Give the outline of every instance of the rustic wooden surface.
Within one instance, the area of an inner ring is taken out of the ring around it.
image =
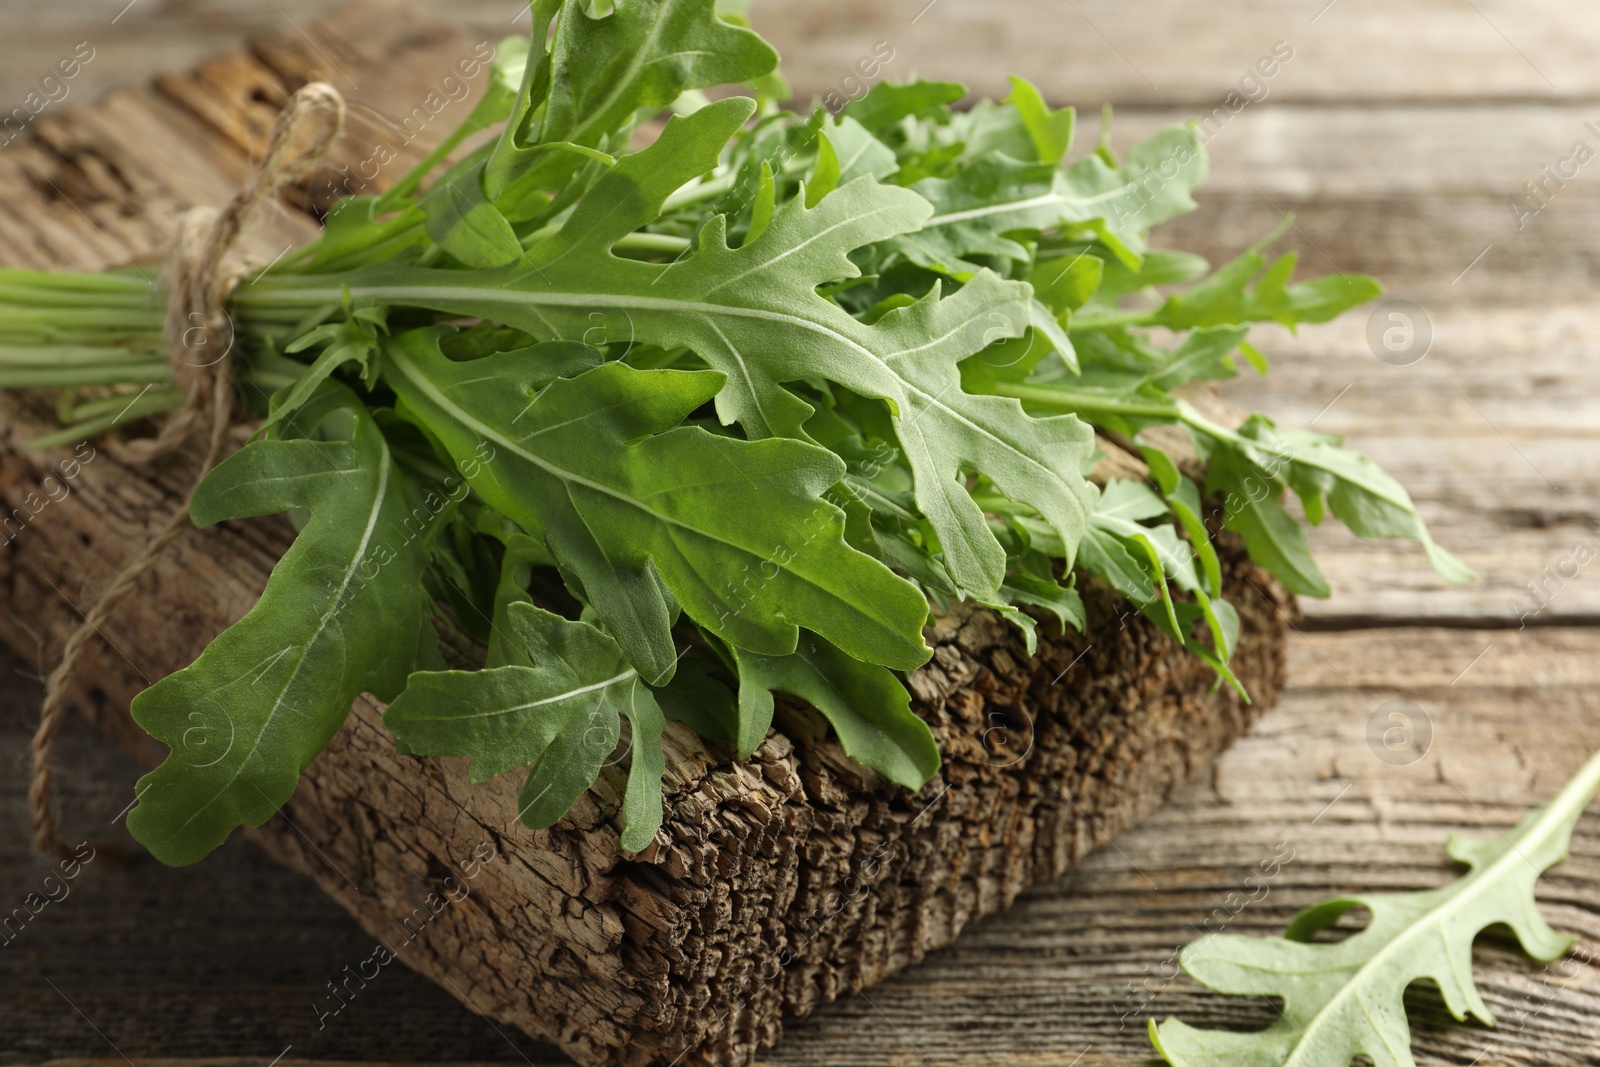
[[[876,40],[893,40],[907,71],[984,81],[1008,69],[1034,77],[1057,102],[1119,102],[1119,142],[1166,120],[1209,111],[1275,40],[1292,41],[1297,57],[1210,142],[1215,167],[1199,213],[1170,227],[1165,241],[1219,258],[1251,242],[1291,210],[1297,227],[1284,238],[1312,270],[1368,271],[1424,308],[1436,335],[1426,358],[1406,367],[1383,364],[1368,350],[1364,315],[1287,340],[1261,330],[1275,374],[1231,387],[1232,400],[1348,436],[1407,482],[1439,536],[1481,572],[1478,586],[1449,590],[1426,576],[1414,551],[1318,531],[1313,540],[1336,589],[1291,642],[1291,688],[1279,706],[1200,783],[1146,823],[913,970],[791,1027],[769,1062],[1069,1064],[1149,1062],[1141,1019],[1177,1013],[1192,1023],[1265,1024],[1271,1008],[1213,996],[1169,974],[1171,952],[1203,927],[1273,933],[1299,908],[1333,891],[1432,886],[1450,875],[1440,847],[1447,830],[1509,827],[1523,807],[1549,796],[1599,742],[1600,588],[1593,565],[1559,568],[1600,545],[1599,316],[1594,308],[1600,174],[1589,164],[1521,231],[1508,199],[1593,133],[1600,10],[1575,3],[1254,3],[1217,11],[1176,3],[934,3],[854,4],[756,5],[754,15],[782,47],[798,88],[823,93]],[[318,893],[237,842],[199,880],[144,864],[98,867],[0,958],[0,1055],[9,1061],[236,1058],[298,1060],[561,1062],[550,1050],[522,1047],[403,970],[385,972],[382,1006],[361,1002],[321,1033],[310,1006],[326,979],[370,950],[370,941]],[[1493,941],[1477,951],[1478,976],[1502,1029],[1453,1026],[1431,997],[1415,994],[1419,1063],[1600,1063],[1600,979],[1589,969],[1559,983]],[[115,83],[212,51],[271,9],[237,3],[166,5],[143,0],[116,25],[148,16]],[[1600,948],[1600,829],[1592,815],[1579,824],[1571,860],[1539,883],[1551,922]],[[83,1],[35,17],[6,13],[5,76],[49,62],[110,6]],[[6,709],[6,853],[0,877],[18,900],[43,871],[22,859],[21,749],[29,698],[20,681]],[[67,807],[84,827],[117,814],[133,769],[90,739],[74,738],[74,752],[99,772],[68,785]],[[1427,749],[1379,760],[1366,733],[1389,700],[1411,700],[1432,722]],[[1265,899],[1230,917],[1224,901],[1281,848],[1295,850]],[[1542,583],[1548,603],[1517,629],[1528,582]],[[94,63],[120,54],[114,26]],[[445,15],[474,19],[475,3],[455,3]],[[310,5],[275,3],[297,20]]]

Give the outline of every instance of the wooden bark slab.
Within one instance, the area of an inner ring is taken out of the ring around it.
[[[913,796],[857,768],[805,708],[789,707],[752,761],[736,762],[677,725],[668,729],[667,820],[654,845],[634,857],[617,851],[615,783],[604,778],[560,825],[536,834],[519,826],[512,783],[468,787],[464,761],[398,757],[366,699],[280,814],[254,834],[272,855],[315,878],[395,957],[433,978],[473,1009],[552,1040],[583,1064],[744,1063],[776,1040],[783,1020],[868,986],[952,940],[968,921],[1007,908],[1025,886],[1060,875],[1109,835],[1135,824],[1239,735],[1282,686],[1282,644],[1294,603],[1227,538],[1223,546],[1227,591],[1243,619],[1236,671],[1258,701],[1246,708],[1203,667],[1103,589],[1086,589],[1091,635],[1048,638],[1031,661],[1017,636],[991,613],[960,609],[930,628],[936,658],[911,680],[916,709],[932,726],[946,760],[937,778]],[[0,193],[11,212],[7,264],[90,267],[146,260],[179,209],[228,196],[283,94],[315,76],[348,83],[359,114],[374,117],[345,138],[344,159],[361,159],[468,49],[469,41],[371,8],[159,82],[154,90],[121,90],[102,105],[39,121],[33,141],[0,158]],[[0,561],[7,606],[0,637],[29,652],[56,650],[85,605],[173,507],[185,470],[128,471],[98,453],[69,479],[70,495],[51,500],[55,456],[22,452],[20,442],[48,423],[25,400],[0,397],[0,506],[20,520]],[[159,755],[127,725],[126,703],[144,684],[181,666],[252,604],[289,535],[285,524],[266,521],[185,536],[110,625],[77,695],[90,716],[148,760]],[[336,1018],[385,961],[373,955],[335,977],[317,1013]],[[257,239],[264,258],[309,231],[310,219],[286,208]],[[452,125],[443,117],[404,146],[414,155]],[[325,204],[331,177],[291,201],[312,208]]]

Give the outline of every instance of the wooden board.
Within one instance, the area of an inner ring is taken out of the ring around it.
[[[1337,890],[1435,885],[1449,874],[1440,846],[1447,830],[1510,826],[1522,806],[1544,799],[1595,745],[1595,620],[1600,617],[1600,573],[1592,565],[1561,584],[1531,629],[1518,631],[1507,598],[1596,536],[1595,444],[1600,317],[1592,307],[1600,176],[1589,168],[1519,232],[1507,200],[1568,150],[1592,117],[1596,8],[1576,3],[1385,4],[1340,0],[1312,24],[1321,5],[1247,4],[1185,15],[1192,4],[1077,4],[1140,68],[1158,67],[1154,90],[1093,30],[1067,28],[1073,5],[939,1],[915,24],[942,26],[926,49],[896,41],[898,58],[927,76],[982,77],[1010,69],[1037,79],[1056,103],[1118,103],[1118,144],[1165,122],[1208,111],[1273,40],[1290,39],[1298,51],[1263,103],[1249,105],[1212,139],[1213,177],[1200,214],[1169,227],[1162,242],[1222,258],[1255,240],[1293,209],[1297,228],[1284,238],[1313,272],[1366,270],[1426,308],[1440,335],[1425,360],[1393,368],[1371,356],[1362,320],[1304,331],[1295,343],[1258,330],[1276,362],[1273,377],[1230,387],[1234,402],[1345,434],[1407,482],[1442,539],[1480,569],[1482,585],[1454,590],[1429,580],[1413,551],[1318,532],[1313,539],[1338,595],[1326,604],[1307,602],[1305,632],[1291,640],[1290,693],[1212,776],[1063,880],[1027,893],[1016,907],[882,986],[793,1025],[767,1060],[786,1064],[1014,1063],[1150,1063],[1135,1013],[1252,1025],[1268,1019],[1179,980],[1149,979],[1281,840],[1297,850],[1271,895],[1230,923],[1239,932],[1272,933],[1299,907]],[[359,1004],[326,1031],[314,1031],[310,1000],[371,942],[310,886],[236,844],[202,886],[149,865],[114,872],[40,923],[34,958],[1,956],[0,1020],[27,1019],[26,1046],[0,1039],[0,1058],[26,1064],[68,1056],[123,1063],[114,1048],[37,976],[48,974],[131,1057],[237,1056],[264,1067],[278,1054],[322,1060],[561,1062],[557,1053],[514,1045],[402,970],[384,977],[388,1008]],[[1535,966],[1494,944],[1477,952],[1480,983],[1503,1029],[1452,1026],[1431,998],[1416,995],[1420,1064],[1600,1062],[1600,986],[1590,971],[1550,989]],[[887,19],[924,3],[779,5],[755,0],[756,17],[778,42],[801,93],[826,91]],[[249,18],[283,20],[269,8],[216,0],[153,23],[96,59],[125,63],[112,85],[213,52]],[[1580,823],[1572,860],[1540,883],[1550,920],[1595,950],[1600,848],[1593,814]],[[1364,732],[1376,704],[1398,697],[1426,707],[1437,729],[1429,756],[1399,769],[1374,758]],[[0,77],[18,73],[49,47],[32,27],[1,48]],[[67,804],[87,822],[98,794],[108,822],[125,790],[76,782]],[[18,778],[5,777],[3,806],[20,850],[24,823]],[[88,0],[60,4],[60,42],[76,42]],[[26,879],[16,851],[0,856],[0,884],[19,897]],[[250,900],[259,929],[231,929],[232,900]],[[1477,12],[1485,12],[1556,84],[1547,84]],[[17,754],[28,710],[24,702],[3,751]],[[97,774],[132,774],[101,746]],[[436,17],[468,16],[491,5],[465,0]],[[308,4],[277,0],[298,22]],[[192,914],[183,926],[155,916]]]
[[[1428,0],[1400,5],[1373,0],[1260,0],[1204,7],[1179,0],[818,0],[808,5],[751,0],[750,13],[784,55],[786,73],[801,100],[841,89],[840,81],[882,40],[896,50],[888,72],[960,80],[991,96],[1004,94],[1009,72],[1032,78],[1053,98],[1096,110],[1100,104],[1213,107],[1281,40],[1295,56],[1268,84],[1268,100],[1305,102],[1335,100],[1442,102],[1585,100],[1600,96],[1600,76],[1591,60],[1600,45],[1600,12],[1576,0],[1546,0],[1533,16],[1512,0]],[[140,0],[55,0],[5,16],[19,38],[16,60],[0,67],[0,100],[20,102],[59,57],[87,39],[98,53],[69,89],[89,98],[110,87],[140,80],[156,69],[181,69],[248,36],[283,32],[299,34],[327,10],[318,0],[187,0],[182,5]],[[526,24],[526,0],[457,0],[449,5],[405,0],[416,10],[495,40]]]
[[[1451,877],[1441,846],[1446,832],[1503,830],[1529,804],[1549,796],[1600,741],[1592,694],[1600,682],[1600,635],[1584,627],[1517,633],[1429,628],[1316,634],[1290,645],[1290,687],[1278,707],[1202,781],[1061,880],[1027,891],[1010,912],[985,921],[917,967],[789,1026],[782,1042],[761,1059],[774,1067],[1054,1064],[1121,1064],[1149,1062],[1141,1019],[1175,1013],[1193,1022],[1266,1024],[1271,1009],[1212,996],[1185,979],[1168,979],[1170,954],[1205,923],[1255,935],[1276,932],[1297,910],[1338,889],[1423,889]],[[320,1031],[312,1006],[347,963],[366,958],[373,944],[328,898],[240,841],[195,872],[173,872],[144,859],[130,867],[92,866],[72,896],[48,910],[0,960],[0,1012],[24,1023],[4,1045],[7,1062],[37,1064],[65,1056],[121,1063],[107,1039],[136,1061],[200,1067],[200,1056],[236,1056],[255,1067],[292,1048],[285,1061],[564,1063],[558,1053],[461,1011],[450,997],[405,970],[385,970],[381,985]],[[1594,1063],[1600,978],[1587,969],[1549,989],[1537,968],[1495,941],[1476,953],[1478,982],[1503,1029],[1458,1026],[1427,996],[1415,995],[1419,1064]],[[1541,880],[1538,891],[1550,921],[1599,952],[1600,818],[1580,822],[1570,861]],[[63,800],[73,827],[88,832],[116,816],[134,767],[106,741],[80,733],[66,751],[97,773],[68,780]],[[1427,752],[1407,767],[1381,762],[1367,746],[1366,724],[1379,703],[1410,699],[1432,716],[1434,736]],[[0,869],[15,896],[44,872],[25,855],[20,776],[6,776],[0,801],[18,829],[0,838]],[[1287,856],[1266,897],[1231,915],[1225,902],[1264,861]],[[23,746],[31,707],[17,686],[0,719],[4,752]]]

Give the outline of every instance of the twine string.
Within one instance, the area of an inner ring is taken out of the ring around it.
[[[118,461],[142,465],[179,451],[203,435],[205,450],[186,496],[151,539],[115,577],[70,636],[46,683],[39,723],[31,746],[32,770],[28,798],[36,849],[41,853],[68,856],[71,847],[60,837],[53,810],[51,751],[81,656],[110,615],[188,526],[189,503],[203,478],[220,459],[232,417],[231,353],[235,337],[225,304],[246,271],[230,254],[255,210],[288,184],[309,174],[325,157],[344,129],[345,103],[338,91],[324,82],[305,84],[288,100],[273,124],[264,156],[243,187],[222,210],[193,208],[180,217],[175,230],[166,279],[168,302],[163,328],[172,370],[185,400],[152,437],[106,445]]]

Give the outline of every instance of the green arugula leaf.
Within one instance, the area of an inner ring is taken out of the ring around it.
[[[846,184],[862,176],[884,179],[896,173],[898,165],[894,152],[870,133],[862,124],[847,114],[822,127],[822,138],[833,152],[839,169],[838,184]],[[822,194],[815,194],[817,200]],[[807,206],[814,206],[814,200]]]
[[[679,605],[704,628],[731,644],[776,656],[794,651],[801,625],[815,630],[862,659],[912,670],[928,657],[920,634],[927,608],[921,595],[882,564],[844,544],[842,511],[822,497],[844,474],[844,463],[822,448],[793,440],[740,441],[679,423],[723,385],[721,373],[638,369],[614,362],[551,384],[535,396],[528,383],[541,373],[536,361],[507,352],[464,363],[452,363],[440,353],[437,330],[402,333],[386,349],[386,377],[411,415],[437,437],[463,467],[487,443],[495,459],[477,466],[467,479],[484,501],[525,528],[541,530],[565,573],[651,685],[670,679],[677,657],[670,631]]]
[[[1070,107],[1054,110],[1048,107],[1037,88],[1025,79],[1013,76],[1008,79],[1013,91],[1005,101],[1015,107],[1034,145],[1036,161],[1058,166],[1071,148],[1076,118],[1076,110]]]
[[[1079,330],[1095,329],[1106,323],[1120,324],[1132,321],[1179,331],[1199,328],[1273,321],[1291,329],[1301,324],[1325,322],[1382,294],[1382,288],[1374,279],[1361,275],[1334,275],[1289,285],[1299,257],[1293,251],[1278,258],[1269,265],[1259,246],[1233,260],[1191,288],[1175,293],[1153,311],[1130,314],[1111,310],[1079,316],[1074,325]]]
[[[1549,806],[1531,811],[1514,829],[1491,839],[1474,840],[1451,835],[1448,854],[1470,869],[1460,880],[1438,889],[1408,893],[1365,894],[1333,899],[1301,912],[1282,938],[1255,939],[1229,934],[1204,936],[1184,949],[1179,962],[1193,978],[1221,993],[1279,998],[1282,1016],[1263,1032],[1200,1030],[1174,1019],[1149,1024],[1152,1043],[1173,1067],[1224,1061],[1244,1067],[1346,1067],[1356,1056],[1367,1056],[1376,1067],[1412,1067],[1410,1032],[1402,997],[1407,987],[1424,979],[1436,986],[1452,1016],[1493,1026],[1494,1020],[1471,978],[1473,939],[1490,924],[1505,924],[1533,958],[1546,962],[1564,956],[1576,939],[1553,931],[1539,913],[1533,890],[1542,872],[1566,858],[1571,834],[1585,806],[1600,788],[1600,754],[1595,755]],[[1370,911],[1369,925],[1339,942],[1313,943],[1312,937],[1358,906]]]
[[[1188,253],[1157,249],[1149,249],[1133,268],[1099,245],[1064,243],[1057,247],[1041,247],[1040,264],[1054,262],[1061,258],[1087,257],[1101,261],[1103,268],[1101,282],[1091,299],[1094,305],[1113,305],[1122,297],[1157,287],[1185,283],[1206,276],[1210,264],[1202,257]]]
[[[422,756],[471,756],[470,779],[477,784],[517,768],[533,765],[519,797],[519,814],[526,825],[540,830],[556,823],[597,779],[619,743],[621,719],[631,723],[630,763],[623,803],[621,848],[634,853],[649,845],[662,821],[663,716],[656,699],[611,637],[591,624],[568,621],[525,602],[513,602],[506,615],[515,662],[490,665],[479,671],[417,672],[385,712],[384,722],[408,750]]]
[[[357,363],[363,372],[363,379],[369,383],[375,380],[376,357],[382,343],[380,334],[387,332],[386,308],[369,306],[361,308],[346,307],[346,318],[339,322],[323,324],[308,331],[285,347],[285,354],[294,354],[321,344],[324,349],[293,384],[272,398],[270,415],[262,427],[263,432],[298,411],[336,371],[349,363]]]
[[[1285,510],[1280,502],[1283,491],[1281,483],[1266,471],[1231,449],[1219,448],[1212,453],[1207,480],[1207,493],[1225,492],[1227,501],[1224,512],[1224,526],[1241,536],[1252,559],[1267,569],[1292,592],[1305,596],[1328,597],[1332,589],[1312,558],[1304,530]]]
[[[408,535],[414,508],[384,436],[359,402],[343,388],[324,385],[322,396],[335,396],[354,426],[350,441],[260,440],[215,467],[192,499],[191,513],[196,525],[305,508],[311,519],[276,567],[259,601],[242,619],[213,640],[193,664],[163,679],[134,698],[132,714],[141,727],[173,750],[166,760],[138,783],[139,802],[127,817],[131,832],[159,859],[174,866],[195,863],[241,825],[260,826],[288,801],[299,775],[338,730],[356,697],[365,691],[385,699],[400,691],[415,659],[422,622],[420,545]]]
[[[1141,446],[1141,451],[1150,469],[1152,478],[1160,488],[1172,513],[1186,533],[1206,581],[1206,587],[1212,597],[1220,597],[1222,592],[1222,578],[1220,560],[1204,523],[1203,508],[1198,488],[1193,481],[1180,473],[1177,467],[1167,455],[1157,448]]]
[[[794,653],[782,657],[765,656],[745,650],[734,650],[740,677],[739,704],[740,708],[739,753],[745,756],[760,744],[771,722],[774,706],[772,692],[782,691],[810,703],[828,719],[848,755],[900,785],[917,790],[935,774],[940,764],[938,747],[927,725],[910,710],[908,690],[889,670],[858,661],[812,633],[803,634]]]
[[[520,258],[523,250],[519,239],[509,220],[484,194],[481,185],[481,172],[475,170],[460,180],[446,176],[432,187],[420,202],[426,217],[426,231],[436,245],[467,266],[482,268],[501,266]]]
[[[1194,128],[1174,126],[1136,147],[1120,167],[1112,167],[1098,156],[1088,156],[1064,171],[1052,163],[1026,163],[997,153],[976,157],[951,178],[927,177],[911,187],[932,205],[934,211],[917,233],[896,237],[888,246],[920,265],[962,278],[977,270],[968,257],[990,255],[1025,261],[1031,258],[1027,249],[1009,234],[1077,227],[1093,229],[1130,267],[1136,267],[1149,227],[1195,208],[1190,192],[1203,180],[1206,168],[1204,151]]]
[[[948,122],[951,116],[949,105],[956,103],[966,94],[966,86],[951,82],[923,81],[904,83],[883,81],[874,85],[866,95],[851,102],[842,113],[877,135],[892,135],[904,119],[913,117],[940,123]]]
[[[615,0],[608,14],[595,18],[586,2],[538,0],[533,4],[535,40],[544,41],[544,28],[555,22],[548,54],[529,64],[520,99],[484,169],[484,189],[490,201],[517,200],[530,189],[559,185],[575,167],[577,157],[551,146],[560,143],[600,149],[616,133],[629,127],[638,110],[669,105],[685,91],[728,83],[752,82],[775,70],[778,54],[754,32],[718,18],[712,0]]]
[[[1320,516],[1323,493],[1333,514],[1358,536],[1370,538],[1402,538],[1419,542],[1436,572],[1453,583],[1472,581],[1475,573],[1460,560],[1434,542],[1409,495],[1399,482],[1363,455],[1341,447],[1339,438],[1302,430],[1280,429],[1263,416],[1255,415],[1239,429],[1240,436],[1263,444],[1289,459],[1288,480],[1312,516]]]

